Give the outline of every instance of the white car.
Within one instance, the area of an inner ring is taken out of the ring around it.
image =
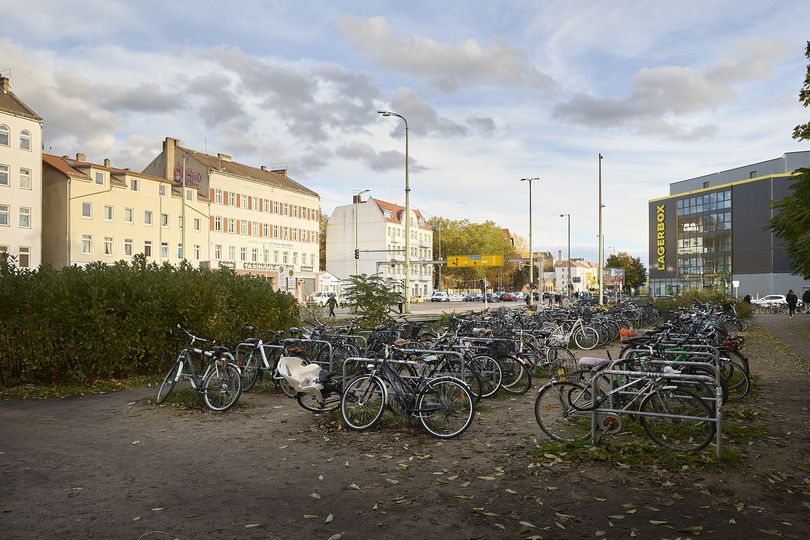
[[[447,292],[441,291],[434,291],[430,299],[431,302],[448,302],[451,300]]]
[[[450,294],[449,297],[449,301],[454,302],[460,302],[464,301],[464,296],[459,294]]]
[[[342,303],[341,298],[336,296],[335,292],[317,292],[312,295],[308,301],[308,303],[320,306],[325,306],[329,298],[335,296],[339,307]]]
[[[768,306],[781,305],[786,306],[787,304],[786,296],[784,295],[774,294],[776,295],[767,295],[761,298],[757,299],[752,299],[751,302],[753,305],[764,306]],[[797,305],[802,305],[802,301],[800,299],[797,301]]]

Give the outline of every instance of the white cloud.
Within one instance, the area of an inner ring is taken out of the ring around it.
[[[454,91],[473,86],[490,87],[505,87],[524,86],[546,90],[553,85],[552,79],[532,64],[523,52],[505,43],[487,46],[480,45],[475,39],[468,39],[456,44],[444,44],[427,37],[402,38],[395,35],[384,17],[359,18],[348,16],[338,17],[337,24],[341,31],[357,50],[371,58],[378,66],[428,80],[431,84],[445,91]]]

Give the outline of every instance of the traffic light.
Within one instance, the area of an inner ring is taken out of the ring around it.
[[[359,249],[355,249],[354,252],[354,257],[355,259],[359,259]]]

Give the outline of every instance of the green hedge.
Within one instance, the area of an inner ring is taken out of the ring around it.
[[[144,257],[137,257],[130,263],[121,261],[112,265],[94,263],[82,268],[74,266],[57,270],[45,266],[36,271],[21,270],[5,264],[0,269],[0,386],[10,386],[22,383],[57,384],[91,383],[97,380],[142,375],[161,375],[188,340],[174,328],[179,323],[201,337],[232,345],[245,336],[243,326],[248,323],[261,328],[284,329],[298,322],[298,308],[292,296],[272,289],[264,280],[248,276],[238,276],[226,269],[214,271],[194,269],[188,263],[177,267],[147,263]]]

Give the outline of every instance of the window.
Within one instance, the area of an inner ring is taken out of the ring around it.
[[[289,205],[288,203],[284,203],[283,210],[283,214],[286,216],[290,215],[289,214]]]
[[[251,231],[253,236],[259,236],[260,234],[259,223],[254,221],[253,223],[252,221],[252,227]]]
[[[30,265],[30,247],[22,247],[22,245],[19,249],[19,258],[18,260],[20,268],[28,268]]]
[[[159,196],[161,197],[165,197],[166,195],[166,185],[164,184],[160,184],[159,187]]]
[[[757,171],[755,170],[749,172],[749,178],[755,178],[757,175]]]
[[[199,260],[200,258],[200,245],[193,245],[193,256],[194,260]]]
[[[178,243],[177,246],[177,255],[178,259],[182,259],[184,258],[183,251],[183,245],[182,243]]]
[[[134,178],[130,180],[130,190],[133,191],[139,191],[139,180]]]
[[[227,232],[230,233],[234,233],[235,231],[235,219],[231,218],[231,219],[226,218],[227,222]]]
[[[194,190],[190,189],[187,189],[186,192],[186,200],[189,201],[193,201],[194,199]]]
[[[219,232],[222,231],[222,219],[219,215],[214,218],[214,230]]]
[[[288,262],[288,252],[286,251],[284,251],[282,255],[283,257],[283,264],[287,264]]]
[[[144,247],[143,254],[147,257],[151,257],[152,255],[152,242],[150,241],[145,241],[144,243]]]
[[[289,235],[289,231],[288,227],[282,227],[282,238],[283,240],[287,240]]]
[[[269,224],[265,223],[263,224],[262,225],[262,236],[264,237],[268,237],[269,235]]]
[[[82,253],[88,255],[92,253],[92,235],[82,235]]]
[[[152,211],[148,210],[144,212],[144,224],[147,225],[151,226],[153,222],[153,220]]]
[[[125,208],[124,213],[124,219],[125,223],[133,223],[133,218],[134,212],[132,208]]]
[[[231,245],[230,247],[229,245],[229,260],[234,261],[236,257],[235,246]]]
[[[31,184],[31,170],[26,168],[20,168],[20,188],[25,189],[31,189],[32,185]]]
[[[263,206],[262,208],[263,212],[269,212],[269,200],[267,199],[263,199]]]
[[[214,258],[219,261],[222,257],[222,245],[215,245],[214,248]]]
[[[296,217],[296,219],[299,215],[298,206],[294,205],[292,206],[293,212],[293,217]]]
[[[277,201],[273,201],[273,213],[275,214],[279,214],[279,207],[280,203]]]
[[[98,172],[95,172],[95,184],[103,186],[104,184],[104,173],[100,171],[96,171]]]
[[[279,238],[279,226],[277,225],[273,225],[273,238]]]
[[[113,206],[109,205],[105,205],[104,208],[104,220],[109,221],[113,221]]]
[[[160,219],[160,223],[161,227],[166,228],[169,226],[169,217],[167,213],[161,213]]]
[[[247,248],[245,247],[241,247],[240,250],[240,260],[242,261],[246,261],[247,257]]]
[[[293,257],[293,263],[294,265],[298,263],[298,253],[296,252],[294,252],[292,253]]]
[[[88,202],[84,202],[83,201],[82,206],[81,214],[83,218],[91,219],[92,217],[92,203]]]
[[[257,197],[252,197],[252,209],[256,211],[258,211],[260,210],[259,203],[259,198]]]
[[[8,126],[4,125],[0,125],[0,145],[5,146],[9,146],[9,130]]]
[[[169,254],[168,249],[168,243],[166,242],[162,242],[160,246],[160,255],[161,259],[167,259]]]
[[[20,134],[20,150],[31,150],[31,135],[29,131],[23,130]]]
[[[132,256],[133,252],[133,240],[131,239],[125,239],[124,242],[124,251],[126,256]]]
[[[273,262],[277,264],[279,261],[279,251],[274,249]]]
[[[105,237],[104,240],[104,255],[112,256],[113,252],[113,241],[112,237]]]
[[[237,205],[236,204],[235,193],[233,192],[229,192],[228,195],[228,205],[233,206]]]
[[[247,234],[248,228],[247,224],[247,220],[241,220],[240,223],[240,234]]]
[[[0,165],[0,185],[9,186],[9,167],[6,165]]]
[[[292,231],[292,240],[297,241],[298,241],[298,230],[297,228],[293,228]]]
[[[218,204],[222,204],[222,190],[218,189],[216,190],[215,191],[215,203]]]
[[[201,227],[201,222],[200,218],[194,218],[193,221],[193,230],[197,232],[199,232]]]
[[[254,262],[258,262],[258,248],[255,248],[255,247],[251,249],[251,261]]]
[[[9,206],[4,204],[0,206],[0,226],[9,226]]]

